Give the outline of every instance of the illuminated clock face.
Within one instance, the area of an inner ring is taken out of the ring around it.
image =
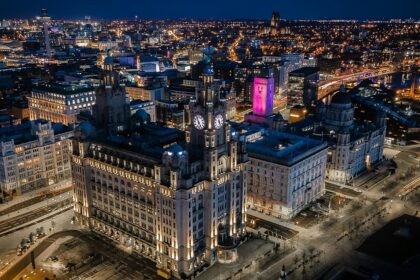
[[[195,117],[194,115],[193,123],[196,129],[200,130],[204,129],[205,125],[205,121],[203,117],[200,115],[196,115]]]
[[[223,116],[219,114],[215,116],[214,122],[215,128],[218,129],[222,127],[224,122]]]

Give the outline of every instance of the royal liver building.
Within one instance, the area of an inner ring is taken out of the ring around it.
[[[92,120],[81,124],[76,130],[73,145],[72,170],[74,185],[74,208],[78,221],[96,233],[107,237],[155,261],[160,273],[186,278],[207,265],[211,265],[217,260],[228,262],[236,259],[236,248],[245,233],[245,204],[246,194],[245,171],[246,157],[245,150],[226,121],[226,102],[219,84],[214,81],[212,67],[206,67],[201,85],[197,91],[196,97],[189,105],[189,121],[185,132],[150,123],[148,115],[141,109],[131,116],[125,101],[125,90],[113,69],[112,60],[106,59],[102,85],[96,91],[97,100]]]

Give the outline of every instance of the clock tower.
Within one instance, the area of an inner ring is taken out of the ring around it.
[[[212,68],[210,65],[206,65],[203,74],[201,85],[197,88],[196,97],[189,105],[189,123],[187,126],[187,141],[191,146],[205,148],[213,148],[227,144],[230,140],[230,126],[226,121],[226,101],[225,96],[221,96],[220,85],[214,82],[214,73]]]
[[[188,123],[186,127],[186,139],[190,155],[198,161],[200,168],[195,169],[196,181],[203,185],[204,201],[204,218],[205,222],[204,226],[206,250],[206,258],[211,264],[217,259],[221,262],[227,262],[234,261],[236,257],[236,246],[245,232],[245,212],[246,186],[245,173],[246,155],[235,134],[226,120],[227,107],[221,84],[214,80],[214,73],[212,67],[208,64],[204,69],[202,81],[196,92],[196,98],[190,102]],[[221,259],[216,256],[222,256],[229,259]]]

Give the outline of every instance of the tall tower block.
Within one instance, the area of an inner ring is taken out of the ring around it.
[[[52,55],[50,43],[49,33],[48,29],[50,20],[51,19],[48,15],[47,9],[46,8],[42,8],[44,9],[41,9],[41,13],[40,20],[42,21],[43,25],[45,39],[45,43],[46,53],[48,58],[51,58]]]
[[[255,77],[253,87],[253,114],[260,116],[269,116],[273,114],[274,87],[274,78],[270,77]]]

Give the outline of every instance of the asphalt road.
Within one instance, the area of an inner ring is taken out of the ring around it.
[[[34,220],[47,214],[53,211],[73,203],[72,198],[67,198],[65,200],[53,203],[49,205],[41,207],[35,210],[21,214],[21,215],[10,218],[1,222],[0,223],[0,233],[8,231],[16,227]]]
[[[72,186],[60,189],[47,192],[43,194],[38,195],[34,197],[19,203],[13,205],[1,211],[0,212],[0,216],[3,216],[9,214],[27,207],[41,202],[46,200],[47,199],[60,195],[71,190],[73,188],[71,187]]]

